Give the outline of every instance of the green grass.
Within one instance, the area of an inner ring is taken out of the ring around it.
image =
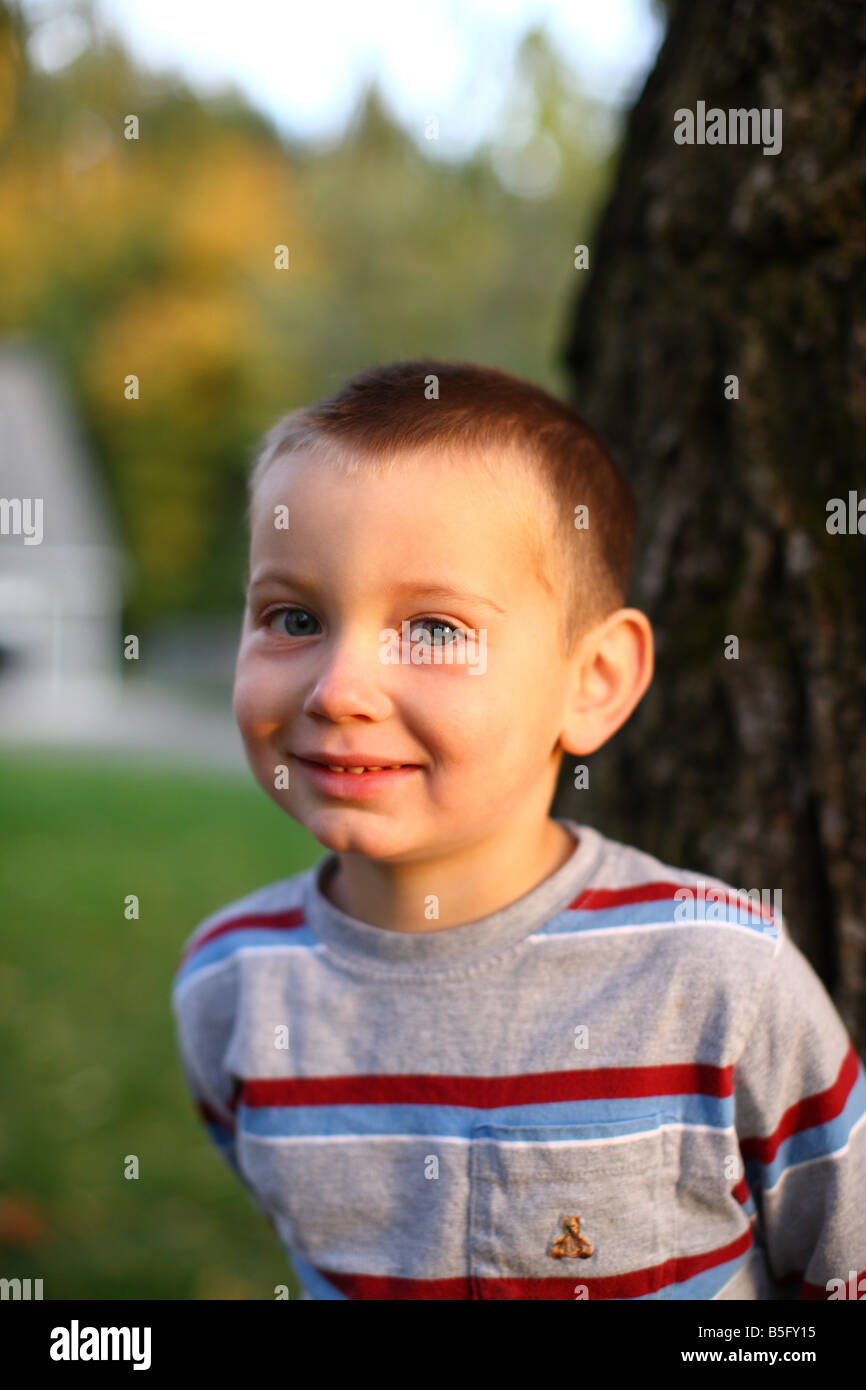
[[[44,1298],[273,1299],[277,1283],[298,1289],[274,1232],[208,1138],[184,1086],[177,1060],[169,995],[182,941],[204,916],[256,887],[298,871],[323,855],[321,846],[269,801],[253,780],[196,771],[161,770],[95,756],[0,755],[0,904],[0,1276],[44,1279]],[[133,892],[141,899],[139,920],[124,918],[124,898]],[[139,1158],[140,1178],[124,1178],[125,1155]]]

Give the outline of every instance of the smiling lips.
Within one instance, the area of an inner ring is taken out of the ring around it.
[[[410,763],[390,763],[384,764],[380,762],[362,761],[362,754],[346,754],[344,762],[326,761],[324,757],[303,757],[296,755],[303,761],[326,768],[330,771],[337,772],[346,772],[357,775],[367,772],[374,772],[386,770],[397,770],[404,767],[418,766]]]
[[[400,785],[421,769],[417,764],[387,764],[378,763],[360,764],[324,763],[294,755],[302,767],[304,777],[321,793],[328,797],[350,802],[367,801],[383,794],[388,790]],[[357,758],[360,754],[342,755]]]

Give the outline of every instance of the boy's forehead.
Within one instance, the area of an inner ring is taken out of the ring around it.
[[[540,489],[529,471],[506,456],[479,456],[477,451],[453,451],[446,454],[417,450],[398,456],[387,471],[363,464],[348,474],[312,449],[275,458],[256,488],[250,508],[252,543],[278,543],[302,532],[305,525],[353,528],[374,524],[380,506],[384,523],[392,524],[396,513],[416,540],[437,533],[444,542],[461,540],[480,549],[491,542],[507,549],[515,564],[524,561],[530,534],[533,552],[538,546]],[[275,524],[276,507],[288,508],[288,526]]]
[[[537,621],[546,609],[558,621],[564,580],[557,566],[569,563],[562,550],[553,503],[535,474],[513,459],[482,460],[468,452],[438,457],[417,452],[397,461],[402,465],[383,473],[362,466],[348,474],[312,453],[295,452],[271,463],[255,490],[250,511],[251,529],[247,582],[315,573],[318,583],[346,585],[359,596],[359,585],[391,590],[410,581],[420,587],[450,586],[459,592],[482,595],[507,614],[530,610]],[[277,523],[275,508],[288,508]]]

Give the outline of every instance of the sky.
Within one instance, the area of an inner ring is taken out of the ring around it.
[[[495,132],[498,106],[507,86],[507,73],[520,39],[531,26],[542,23],[586,91],[622,106],[636,97],[661,41],[663,27],[649,0],[488,0],[242,0],[96,0],[90,0],[101,29],[121,36],[144,67],[177,72],[204,94],[233,83],[288,136],[325,147],[338,142],[366,81],[376,75],[389,110],[405,125],[420,130],[431,115],[438,118],[442,153],[464,154]],[[32,60],[49,72],[76,58],[87,39],[87,29],[76,16],[74,0],[22,0],[22,7],[36,28],[30,48]]]

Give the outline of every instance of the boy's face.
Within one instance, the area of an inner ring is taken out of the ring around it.
[[[348,478],[304,455],[273,462],[253,497],[249,589],[236,671],[234,710],[252,768],[266,793],[328,849],[396,862],[419,861],[474,845],[508,823],[539,827],[547,817],[558,774],[569,668],[561,644],[558,606],[535,576],[524,514],[536,502],[518,472],[496,483],[470,459],[438,460],[419,455],[389,476],[362,471]],[[454,639],[453,627],[476,635],[475,657],[486,639],[486,665],[403,662],[403,635],[396,644],[399,665],[382,660],[384,628],[401,634],[406,620],[413,638],[442,645]],[[400,772],[327,774],[302,760],[308,755],[342,765],[414,764]],[[289,508],[289,529],[275,527],[275,507]],[[280,764],[288,767],[288,788],[274,786]],[[450,586],[462,596],[444,596],[434,586]]]

